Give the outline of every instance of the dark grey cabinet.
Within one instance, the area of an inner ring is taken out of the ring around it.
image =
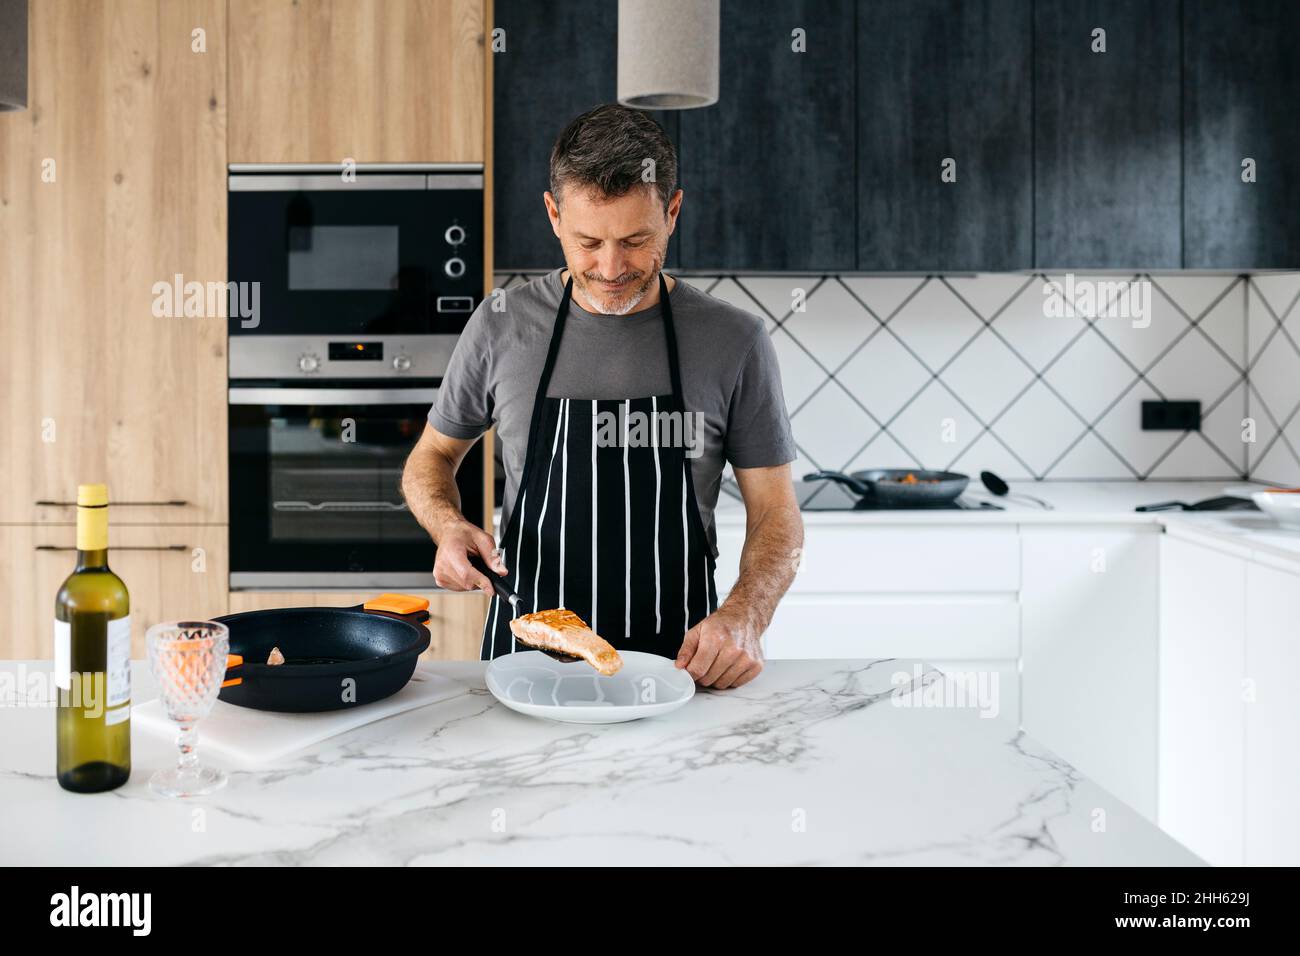
[[[1167,0],[1038,0],[1034,5],[1035,33],[1034,133],[1035,265],[1042,269],[1095,268],[1149,269],[1181,267],[1180,81],[1178,5]],[[1105,30],[1105,52],[1093,52],[1094,30]]]
[[[1188,268],[1300,268],[1300,4],[1293,0],[1250,0],[1234,3],[1183,0],[1184,147],[1184,266]],[[1245,161],[1251,161],[1254,182],[1242,181]]]
[[[652,113],[678,145],[685,204],[667,257],[671,268],[724,271],[847,271],[918,272],[1300,268],[1300,0],[722,0],[720,103],[706,109]],[[565,123],[588,107],[616,99],[617,5],[610,0],[495,0],[495,22],[507,30],[507,52],[494,54],[496,264],[498,271],[554,267],[563,259],[542,205],[551,145]],[[1253,160],[1255,183],[1242,182],[1242,161]],[[793,50],[794,30],[802,30],[807,52]],[[1105,52],[1094,52],[1097,30],[1105,32]],[[944,181],[944,161],[951,161],[956,181]]]
[[[1032,259],[1031,99],[1032,27],[1029,0],[875,0],[857,5],[857,233],[858,269],[876,271],[987,271],[1024,269]]]
[[[790,0],[756,5],[752,0],[722,0],[720,18],[721,35],[719,104],[680,112],[683,206],[679,225],[682,267],[695,269],[802,271],[852,270],[855,266],[854,3],[850,0]]]
[[[498,272],[550,268],[563,264],[563,254],[546,214],[543,194],[549,187],[549,155],[555,139],[571,119],[592,107],[617,99],[617,4],[612,2],[571,2],[567,0],[495,0],[494,27],[505,30],[506,50],[493,55],[494,219],[494,269]],[[675,142],[679,139],[676,112],[651,112]],[[668,249],[668,266],[677,266],[676,236]]]

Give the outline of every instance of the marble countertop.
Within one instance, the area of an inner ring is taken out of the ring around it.
[[[169,741],[133,726],[133,774],[126,786],[102,795],[64,793],[54,781],[53,713],[48,706],[0,706],[0,864],[91,865],[116,864],[829,864],[1200,865],[1199,859],[1142,817],[1022,734],[1012,739],[951,694],[958,685],[936,670],[908,661],[773,661],[757,681],[737,691],[701,691],[687,706],[665,717],[618,725],[584,726],[531,719],[504,708],[485,690],[483,662],[438,662],[438,671],[463,686],[460,695],[364,727],[299,753],[271,769],[232,772],[228,788],[195,802],[158,799],[146,788],[149,774],[174,760]],[[135,703],[156,695],[146,667],[135,661]],[[49,670],[49,663],[2,662],[0,676]]]

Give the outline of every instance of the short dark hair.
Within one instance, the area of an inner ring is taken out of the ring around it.
[[[558,204],[561,187],[575,185],[595,190],[607,197],[617,198],[640,186],[654,185],[665,210],[677,188],[677,153],[674,145],[661,127],[644,112],[615,103],[606,103],[592,109],[572,120],[556,140],[550,156],[550,189]],[[653,160],[655,181],[647,184],[643,179],[644,161]]]

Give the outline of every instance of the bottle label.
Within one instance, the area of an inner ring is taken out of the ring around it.
[[[122,717],[112,714],[111,709],[129,703],[131,695],[130,655],[131,651],[131,634],[130,615],[109,622],[107,627],[106,704],[110,711],[106,718],[109,724],[123,721],[129,713],[129,708],[122,707]]]
[[[54,622],[54,673],[56,686],[64,690],[71,690],[71,627],[70,622],[56,620]]]

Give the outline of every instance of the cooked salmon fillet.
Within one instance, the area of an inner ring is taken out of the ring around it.
[[[604,676],[611,676],[621,668],[623,661],[618,652],[606,641],[598,635],[575,613],[566,609],[551,609],[523,615],[509,621],[511,630],[518,640],[527,645],[576,657],[583,659]]]

